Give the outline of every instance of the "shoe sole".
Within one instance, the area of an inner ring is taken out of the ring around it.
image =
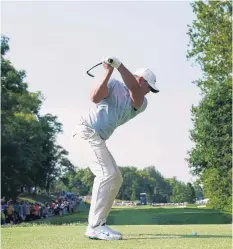
[[[91,236],[86,235],[87,238],[94,240],[104,240],[108,241],[115,240],[122,240],[122,236],[121,238],[102,238]]]

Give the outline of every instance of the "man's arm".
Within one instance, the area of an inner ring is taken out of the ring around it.
[[[96,104],[100,102],[102,100],[108,96],[108,87],[107,85],[110,78],[114,69],[110,65],[106,64],[104,64],[106,71],[105,75],[103,79],[97,87],[93,89],[93,90],[90,97],[92,102],[96,103]]]
[[[139,109],[142,105],[144,101],[144,94],[139,85],[136,79],[132,73],[121,63],[119,67],[118,66],[118,70],[120,73],[124,82],[128,88],[129,90],[132,103],[132,105],[135,109]]]

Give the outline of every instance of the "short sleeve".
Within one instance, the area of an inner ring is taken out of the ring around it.
[[[147,104],[148,104],[147,100],[144,96],[144,101],[141,107],[136,111],[135,110],[136,114],[142,113],[141,112],[145,111],[146,107],[147,109]]]

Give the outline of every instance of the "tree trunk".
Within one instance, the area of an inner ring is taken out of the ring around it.
[[[50,188],[50,184],[51,183],[47,182],[46,189],[47,194],[49,195]]]
[[[37,188],[37,184],[35,182],[34,188],[35,186],[34,194],[36,194]]]

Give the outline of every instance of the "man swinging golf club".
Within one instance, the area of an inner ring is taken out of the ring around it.
[[[121,233],[110,228],[106,224],[107,218],[116,196],[123,181],[120,171],[113,157],[107,147],[105,142],[111,135],[117,127],[125,123],[145,110],[147,106],[147,100],[144,96],[150,92],[157,93],[159,90],[156,85],[156,77],[150,69],[142,68],[138,70],[133,74],[115,57],[109,57],[103,60],[103,65],[106,71],[104,76],[99,85],[94,88],[91,94],[90,98],[96,105],[96,109],[91,109],[87,116],[83,117],[78,125],[79,134],[73,134],[73,136],[80,135],[82,139],[86,140],[95,154],[96,160],[96,164],[89,167],[95,176],[92,193],[91,205],[88,220],[88,226],[85,234],[88,238],[106,240],[117,240],[122,239]],[[113,72],[115,67],[122,76],[123,82],[110,78]]]

